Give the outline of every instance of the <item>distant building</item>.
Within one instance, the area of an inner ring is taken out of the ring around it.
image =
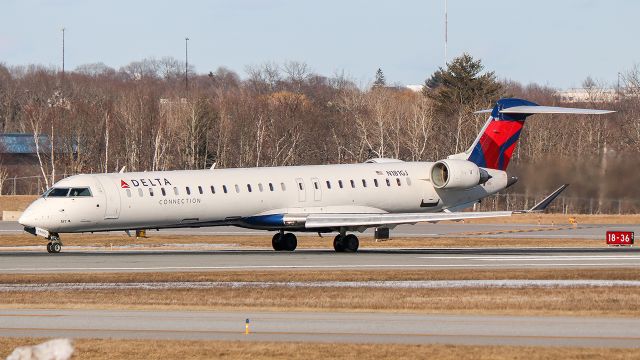
[[[424,85],[422,84],[418,84],[420,85],[406,85],[406,88],[414,92],[422,92]]]
[[[3,165],[37,165],[38,163],[36,149],[36,145],[33,134],[25,133],[2,133],[0,136],[0,155]],[[46,135],[40,135],[38,141],[41,153],[51,151],[49,137]]]
[[[560,97],[561,101],[568,103],[587,102],[599,103],[608,102],[614,102],[618,100],[619,94],[616,89],[608,88],[597,88],[572,88],[559,91],[555,94]]]

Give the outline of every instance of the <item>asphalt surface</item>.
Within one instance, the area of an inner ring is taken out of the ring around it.
[[[414,344],[437,343],[491,345],[521,345],[640,348],[640,319],[594,317],[581,319],[576,317],[439,315],[379,313],[291,312],[236,312],[164,311],[80,310],[24,310],[2,309],[0,313],[0,336],[60,337],[87,338],[156,339],[198,340],[205,339],[259,341],[296,341],[366,343],[405,343]],[[250,335],[244,335],[246,318],[250,319]]]
[[[169,272],[227,270],[310,269],[407,269],[448,268],[452,269],[513,268],[627,267],[640,267],[640,248],[635,247],[613,248],[524,248],[396,249],[363,249],[355,253],[336,253],[332,250],[297,250],[293,252],[276,252],[272,250],[167,251],[78,251],[49,254],[43,251],[31,252],[20,251],[0,253],[0,273],[108,272]]]
[[[593,239],[604,240],[606,230],[625,230],[640,233],[640,225],[579,224],[575,227],[567,224],[553,225],[523,224],[476,224],[454,223],[437,223],[432,224],[401,225],[390,231],[392,236],[401,237],[419,237],[423,236],[436,237],[442,236],[473,237],[518,238],[551,238]],[[157,233],[164,234],[189,235],[251,235],[268,236],[269,232],[225,226],[221,227],[174,229],[162,229]],[[21,233],[24,229],[16,222],[0,222],[0,234]],[[368,229],[365,234],[372,235],[373,229]],[[155,234],[156,230],[151,230],[149,234]]]

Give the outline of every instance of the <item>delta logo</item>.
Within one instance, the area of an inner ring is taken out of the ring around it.
[[[164,178],[158,178],[152,179],[146,178],[148,179],[129,179],[128,182],[122,179],[120,184],[122,189],[128,189],[132,187],[138,187],[142,186],[146,187],[153,186],[159,186],[172,185],[168,179]]]

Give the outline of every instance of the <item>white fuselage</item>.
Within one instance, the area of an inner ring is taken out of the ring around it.
[[[430,182],[429,173],[433,162],[397,162],[331,165],[146,172],[76,175],[59,181],[53,188],[89,188],[91,196],[44,196],[30,205],[19,221],[25,226],[44,229],[54,233],[226,225],[234,225],[253,228],[278,230],[286,228],[304,230],[304,215],[315,213],[403,213],[436,212],[464,207],[507,187],[507,174],[503,171],[487,169],[492,177],[486,183],[463,190],[435,189]],[[284,215],[285,222],[275,220],[267,215]]]

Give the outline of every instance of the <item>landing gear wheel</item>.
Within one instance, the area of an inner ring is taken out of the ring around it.
[[[57,242],[53,242],[55,243],[51,243],[50,250],[51,248],[51,253],[60,253],[61,249],[61,244]]]
[[[342,241],[344,247],[344,251],[347,252],[357,252],[359,246],[359,242],[358,237],[352,234],[349,234],[344,237]]]
[[[283,237],[284,237],[282,233],[279,232],[275,234],[274,235],[272,239],[272,246],[275,251],[282,251],[283,249]]]
[[[334,250],[337,252],[344,252],[345,250],[344,243],[343,239],[345,238],[341,235],[337,235],[334,239],[333,244]]]
[[[282,240],[283,246],[283,250],[289,251],[293,251],[296,249],[297,245],[297,240],[296,236],[292,233],[287,233],[283,236]]]
[[[47,247],[47,251],[48,253],[52,253],[51,247],[52,243],[48,243],[46,247]]]
[[[359,245],[359,241],[357,237],[353,234],[343,236],[338,234],[334,239],[333,244],[335,252],[357,252]]]

